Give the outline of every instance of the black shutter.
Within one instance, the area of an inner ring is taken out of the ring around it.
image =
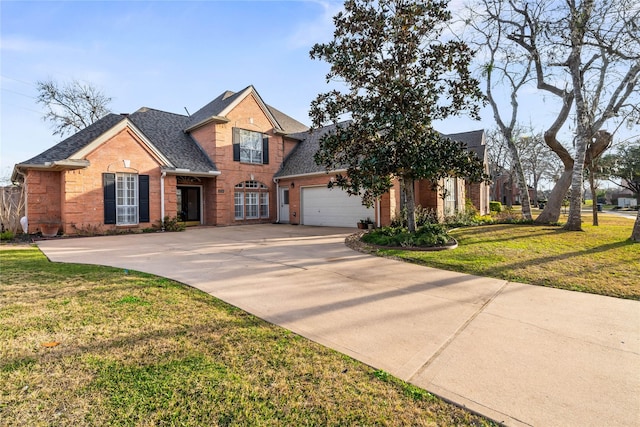
[[[263,137],[263,141],[262,145],[263,151],[262,150],[263,160],[262,164],[269,164],[269,138],[267,137]]]
[[[240,146],[239,129],[237,128],[233,128],[233,134],[232,138],[233,146],[233,161],[235,161],[239,162],[240,160]]]
[[[103,176],[104,205],[104,224],[116,224],[116,193],[115,174],[111,173],[104,173]]]
[[[150,222],[149,203],[149,175],[138,175],[138,182],[139,214],[139,222]]]

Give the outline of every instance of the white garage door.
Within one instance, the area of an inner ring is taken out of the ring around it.
[[[362,205],[362,198],[355,196],[350,196],[344,191],[338,188],[329,189],[325,187],[310,187],[306,188],[302,188],[302,225],[328,226],[347,227],[356,227],[360,219],[367,218],[374,219],[375,213],[373,208],[368,208]]]

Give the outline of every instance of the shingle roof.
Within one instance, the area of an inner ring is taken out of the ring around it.
[[[108,114],[108,115],[60,142],[47,150],[28,160],[19,164],[24,165],[42,165],[48,162],[52,162],[65,160],[121,121],[125,119],[125,116],[116,114]]]
[[[200,109],[191,115],[185,127],[187,129],[200,123],[214,116],[217,116],[237,98],[246,88],[237,93],[226,91]]]
[[[484,130],[475,130],[466,132],[444,135],[453,140],[465,143],[470,151],[474,152],[480,160],[485,160],[486,147],[484,144],[483,134],[484,136]]]
[[[337,126],[343,126],[347,125],[351,122],[349,121],[333,125],[329,125],[311,132],[301,132],[290,135],[291,137],[302,140],[286,158],[280,170],[276,173],[275,177],[280,177],[304,174],[313,173],[326,172],[324,166],[317,165],[314,160],[314,154],[318,151],[320,140],[324,135],[334,132]]]
[[[283,163],[282,167],[275,176],[280,177],[299,175],[304,174],[325,172],[325,168],[316,164],[314,160],[314,155],[318,151],[320,140],[324,135],[335,131],[336,125],[331,125],[309,132],[301,132],[289,135],[302,141],[294,149],[287,157]],[[483,138],[484,130],[472,131],[447,135],[443,135],[453,140],[465,143],[469,149],[477,154],[481,160],[484,159],[485,147],[483,144]],[[338,124],[338,126],[343,126],[348,125],[351,121],[347,121]]]
[[[188,169],[193,172],[207,172],[217,170],[215,164],[205,153],[197,142],[188,134],[183,131],[191,118],[187,116],[146,108],[142,108],[129,116],[130,120],[171,163],[177,168]]]
[[[186,129],[190,128],[212,117],[220,116],[223,111],[249,89],[253,86],[249,86],[238,92],[226,91],[212,101],[190,116],[190,119],[185,128]],[[269,105],[265,104],[272,116],[278,123],[281,128],[286,134],[307,131],[308,127],[289,116]]]

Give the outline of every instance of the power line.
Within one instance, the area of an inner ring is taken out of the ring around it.
[[[37,97],[36,97],[18,92],[10,89],[4,88],[0,88],[0,90],[9,92],[23,96],[29,98],[33,99],[37,99]]]

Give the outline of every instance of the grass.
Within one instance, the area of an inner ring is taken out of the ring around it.
[[[629,240],[634,220],[610,215],[600,215],[600,227],[591,226],[591,216],[583,216],[583,232],[568,232],[553,226],[519,225],[493,225],[462,228],[450,231],[450,235],[458,240],[459,246],[456,250],[436,252],[421,252],[385,249],[377,250],[380,255],[391,256],[437,268],[531,284],[592,293],[608,296],[640,300],[640,245]]]
[[[265,322],[204,293],[169,280],[141,273],[104,267],[51,263],[35,248],[24,250],[1,250],[0,325],[0,425],[22,426],[81,425],[147,426],[340,425],[491,425],[489,421],[443,401],[422,390],[283,329]]]

